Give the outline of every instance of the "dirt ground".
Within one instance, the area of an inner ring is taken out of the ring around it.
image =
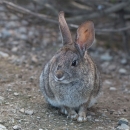
[[[14,126],[17,126],[23,130],[38,130],[42,129],[51,130],[82,130],[87,129],[85,130],[93,129],[91,130],[100,129],[105,129],[107,130],[114,129],[117,125],[118,120],[122,117],[130,120],[130,93],[124,93],[121,89],[119,85],[128,80],[128,76],[111,76],[107,74],[103,76],[103,93],[99,100],[98,104],[88,111],[88,121],[83,123],[78,123],[69,119],[65,116],[59,113],[57,109],[47,105],[39,89],[38,80],[39,80],[39,76],[41,72],[42,67],[35,67],[32,69],[28,69],[28,67],[15,65],[10,62],[10,59],[0,58],[0,96],[4,98],[1,102],[0,107],[1,118],[0,119],[0,124],[3,124],[9,130],[13,129]],[[115,86],[116,90],[114,91],[110,91],[109,88],[111,84]]]
[[[103,86],[102,94],[97,104],[90,109],[87,114],[87,121],[83,123],[79,123],[67,118],[66,116],[59,113],[58,109],[54,108],[50,106],[46,103],[42,94],[39,88],[39,76],[42,70],[42,68],[58,49],[58,48],[62,46],[60,34],[57,26],[57,30],[49,26],[47,28],[45,22],[42,26],[31,24],[28,21],[19,19],[20,18],[12,13],[10,13],[4,8],[0,5],[0,10],[4,10],[0,12],[0,17],[7,20],[5,21],[0,21],[0,125],[7,127],[0,130],[19,130],[74,130],[116,130],[117,125],[119,118],[124,118],[130,121],[130,67],[125,52],[118,50],[114,52],[110,49],[105,49],[98,44],[105,41],[97,41],[95,45],[90,49],[89,53],[94,59],[97,63],[100,69],[102,76],[102,88]],[[6,10],[9,14],[3,12]],[[12,18],[15,21],[11,21]]]

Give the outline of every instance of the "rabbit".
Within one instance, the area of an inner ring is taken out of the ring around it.
[[[87,21],[82,24],[78,27],[75,41],[73,42],[69,28],[64,17],[64,12],[61,11],[59,14],[59,26],[62,38],[63,47],[57,52],[45,66],[45,67],[40,76],[40,88],[44,96],[44,97],[49,104],[60,109],[60,111],[68,117],[79,122],[83,122],[87,120],[86,116],[87,112],[87,108],[89,108],[94,105],[97,100],[98,97],[101,90],[101,87],[100,74],[95,64],[87,52],[87,51],[93,43],[95,36],[94,26],[93,22],[89,21]]]

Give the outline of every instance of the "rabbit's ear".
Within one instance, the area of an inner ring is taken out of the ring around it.
[[[66,44],[72,44],[72,39],[70,31],[68,26],[64,17],[64,13],[62,10],[59,14],[59,27],[61,32],[63,44],[65,45]]]
[[[78,48],[78,49],[82,55],[83,55],[86,50],[91,46],[94,40],[95,36],[94,26],[93,22],[89,21],[86,22],[80,25],[78,29],[77,28],[76,42],[75,43]]]

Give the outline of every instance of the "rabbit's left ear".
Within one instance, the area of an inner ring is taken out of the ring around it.
[[[80,25],[78,29],[77,30],[76,40],[75,43],[78,48],[78,49],[82,55],[83,55],[86,50],[91,46],[94,40],[95,36],[94,26],[93,22],[89,21],[86,22]]]
[[[59,25],[62,37],[62,41],[64,45],[68,44],[72,44],[73,43],[70,31],[65,19],[64,14],[64,13],[62,10],[59,14]]]

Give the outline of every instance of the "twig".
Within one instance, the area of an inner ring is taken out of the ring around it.
[[[130,4],[130,1],[126,2],[123,2],[115,5],[106,9],[101,12],[95,12],[89,15],[82,15],[70,18],[66,19],[70,22],[71,22],[75,20],[77,21],[83,19],[90,19],[100,17],[107,14],[107,15],[111,13],[116,12],[122,9],[123,8],[124,8]]]
[[[41,19],[49,22],[58,23],[55,19],[54,21],[54,18],[49,17],[49,16],[37,13],[35,13],[31,11],[20,6],[16,5],[11,2],[6,1],[2,1],[1,3],[0,1],[1,4],[5,4],[8,8],[12,8],[14,10],[18,12],[20,12],[24,14],[29,14],[33,16],[37,17]]]
[[[40,19],[44,20],[45,21],[51,22],[57,24],[58,24],[58,21],[57,21],[53,18],[46,15],[32,12],[29,10],[19,6],[7,1],[3,1],[1,2],[0,3],[1,4],[5,4],[8,8],[12,8],[11,9],[24,14],[28,14]],[[96,32],[119,32],[124,31],[130,29],[130,26],[126,27],[124,27],[116,29],[95,29]],[[74,28],[78,28],[78,25],[74,24],[69,24],[70,27]]]
[[[127,30],[129,30],[130,28],[130,26],[126,26],[128,27],[124,27],[116,29],[94,29],[98,32],[121,32]]]

